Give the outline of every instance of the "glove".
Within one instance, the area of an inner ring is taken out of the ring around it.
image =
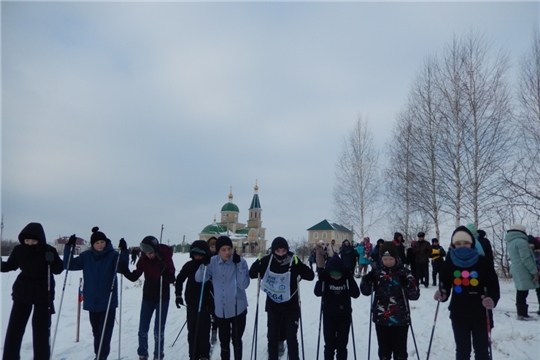
[[[365,281],[366,281],[371,284],[374,285],[375,281],[376,283],[376,278],[374,273],[372,272],[370,272],[364,276],[363,279]]]
[[[207,265],[211,262],[210,261],[211,257],[207,255],[204,255],[202,260],[202,264]]]
[[[118,263],[117,272],[123,274],[130,269],[128,267],[126,264],[123,260],[119,260]]]
[[[53,260],[54,262],[54,257],[53,253],[48,251],[48,252],[45,253],[45,257],[48,264],[52,264]]]
[[[119,242],[118,248],[122,251],[123,250],[127,250],[127,244],[125,240],[123,239],[125,238],[121,238]]]
[[[409,281],[407,277],[408,276],[399,276],[399,280],[402,287],[405,288],[409,285]]]
[[[75,234],[74,234],[72,235],[71,235],[69,239],[67,244],[69,248],[70,247],[74,247],[76,244],[76,242],[77,238]]]
[[[182,297],[180,296],[176,296],[176,300],[175,301],[177,308],[181,308],[179,307],[184,306],[184,302]]]
[[[236,249],[235,252],[234,252],[232,257],[233,263],[237,264],[240,263],[241,259],[239,255],[236,253]]]
[[[447,297],[446,291],[444,289],[442,290],[437,290],[434,295],[434,298],[435,300],[443,302],[446,301]]]
[[[482,304],[486,309],[490,310],[494,308],[495,306],[493,299],[489,297],[487,297],[483,295],[482,298]]]

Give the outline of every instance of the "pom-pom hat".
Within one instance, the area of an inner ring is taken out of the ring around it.
[[[91,243],[92,247],[97,241],[102,240],[106,242],[107,242],[108,238],[107,237],[103,232],[99,231],[99,227],[96,226],[92,228]]]

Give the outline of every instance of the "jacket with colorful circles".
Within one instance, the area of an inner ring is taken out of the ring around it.
[[[381,264],[379,268],[363,277],[360,285],[360,289],[363,295],[370,296],[372,291],[374,291],[374,298],[372,308],[373,318],[373,322],[378,325],[387,326],[408,326],[410,322],[409,300],[417,300],[420,295],[420,291],[411,272],[398,261],[393,267],[389,268]]]

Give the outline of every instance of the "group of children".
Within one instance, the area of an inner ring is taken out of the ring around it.
[[[171,249],[152,236],[146,236],[140,244],[141,254],[134,271],[129,270],[127,245],[122,238],[116,252],[107,236],[96,227],[92,229],[91,249],[73,257],[76,236],[72,236],[65,247],[63,264],[54,248],[46,244],[44,231],[39,223],[31,223],[25,227],[19,236],[20,246],[16,246],[8,260],[2,263],[2,272],[22,269],[13,286],[13,304],[4,347],[4,359],[18,359],[24,329],[33,306],[34,359],[49,359],[48,337],[42,335],[49,334],[54,295],[54,275],[66,270],[82,270],[84,278],[84,309],[88,311],[94,337],[94,351],[98,360],[107,359],[117,304],[116,272],[135,282],[143,273],[145,277],[138,336],[139,342],[137,351],[140,360],[148,359],[148,333],[152,316],[156,313],[154,331],[154,359],[163,359],[164,332],[170,296],[169,284],[175,283],[176,307],[187,306],[189,358],[193,360],[206,360],[210,358],[211,333],[217,329],[219,334],[221,359],[230,360],[232,342],[234,360],[242,359],[242,336],[246,327],[247,303],[246,291],[252,279],[257,279],[258,291],[262,290],[266,295],[268,359],[277,360],[286,340],[288,359],[299,360],[297,332],[301,320],[299,282],[316,278],[314,272],[295,255],[284,238],[278,237],[273,240],[269,254],[254,261],[249,269],[245,259],[237,254],[229,237],[221,236],[217,239],[195,241],[190,248],[191,260],[184,264],[176,279]],[[354,272],[337,253],[328,259],[318,273],[314,294],[321,299],[325,360],[347,358],[347,346],[352,320],[351,298],[358,298],[360,294],[372,297],[370,311],[379,346],[379,359],[406,359],[408,330],[411,320],[409,301],[419,299],[420,291],[415,278],[404,265],[395,242],[378,243],[379,263],[363,276],[359,287],[354,277]],[[456,348],[456,359],[469,359],[473,345],[476,359],[489,359],[489,349],[486,313],[490,316],[500,297],[498,279],[493,267],[475,248],[475,238],[467,227],[459,226],[452,235],[450,253],[442,267],[440,287],[435,293],[435,300],[444,302],[451,298],[449,307]]]

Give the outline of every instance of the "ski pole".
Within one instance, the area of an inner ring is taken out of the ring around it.
[[[51,299],[52,301],[51,294],[51,272],[50,270],[51,264],[54,258],[51,252],[46,252],[45,254],[47,265],[47,283],[48,305],[48,314],[49,318],[48,325],[48,331],[49,349],[51,345],[51,336],[50,332],[51,328]]]
[[[238,337],[238,312],[237,301],[238,289],[237,276],[237,272],[238,264],[234,264],[234,261],[233,263],[235,266],[235,280],[234,284],[235,288],[235,309],[234,336],[235,340],[233,344],[233,346],[235,358],[237,358],[239,354],[240,343]],[[234,254],[236,254],[236,247],[234,250]]]
[[[187,319],[186,319],[178,334],[173,343],[171,346],[171,347],[175,347],[174,346],[180,335],[187,323]]]
[[[163,353],[162,348],[162,335],[163,337],[162,330],[162,302],[163,280],[163,270],[160,275],[160,284],[159,305],[159,312],[158,327],[159,325],[158,334],[158,360],[161,360],[162,356],[160,355]],[[164,230],[163,223],[161,227],[161,228],[159,244],[161,244],[162,240],[163,228]],[[157,252],[156,253],[158,260],[162,261],[163,262],[161,258]]]
[[[122,359],[121,358],[121,344],[122,324],[122,294],[123,282],[123,278],[121,275],[120,282],[120,287],[119,306],[119,335],[118,354],[118,360]]]
[[[194,341],[192,358],[196,360],[197,346],[196,348],[197,342],[198,332],[200,319],[200,315],[202,306],[204,287],[205,282],[206,278],[207,266],[205,266],[204,269],[203,277],[203,281],[201,285],[201,289],[199,303],[198,308],[197,319],[196,324]]]
[[[410,324],[409,325],[411,329],[411,333],[413,338],[413,342],[414,344],[417,357],[417,360],[420,360],[419,354],[413,328],[412,324],[412,320],[407,298],[405,297],[405,293],[403,287],[401,288],[405,306],[407,310],[409,321]]]
[[[492,354],[492,350],[491,331],[491,325],[489,313],[489,311],[486,307],[486,318],[487,332],[489,348],[489,352],[490,360],[492,360],[493,359]],[[488,288],[484,287],[484,293],[486,297],[487,295],[487,289]]]
[[[373,284],[371,284],[371,288],[370,305],[370,312],[369,327],[368,346],[368,360],[370,360],[371,339],[372,327],[373,306],[373,290],[374,292]]]
[[[437,304],[435,313],[434,317],[434,321],[432,329],[429,343],[426,360],[429,360],[431,347],[435,329],[437,320],[440,303],[440,298],[438,301],[437,299]],[[441,290],[442,286],[439,286],[439,290]],[[441,285],[440,281],[439,284]]]
[[[63,284],[62,291],[58,313],[56,321],[56,324],[51,347],[50,355],[50,359],[52,359],[53,355],[56,337],[57,332],[59,324],[60,315],[61,313],[66,284],[71,260],[72,259],[75,246],[75,244],[73,244],[68,260],[66,270],[66,272]],[[75,234],[71,235],[75,237]]]
[[[256,360],[257,358],[257,345],[258,325],[259,303],[260,288],[261,280],[260,276],[260,272],[258,272],[258,281],[257,292],[256,309],[254,327],[252,342],[251,355],[251,360]]]
[[[357,356],[355,342],[354,330],[352,312],[352,307],[351,310],[351,315],[350,313],[351,319],[351,323],[350,328],[351,326],[351,331],[353,346],[354,359],[356,360],[357,358]],[[348,279],[346,281],[347,287],[348,293],[349,291],[349,281]],[[353,280],[354,282],[354,279]]]
[[[298,297],[299,311],[299,315],[300,335],[301,339],[302,355],[302,359],[305,360],[305,351],[304,347],[303,330],[302,318],[301,305],[301,301],[300,290],[299,281],[297,278],[297,289]]]
[[[323,309],[323,305],[324,291],[324,287],[325,283],[324,280],[320,280],[322,281],[322,292],[321,299],[320,312],[318,329],[317,348],[317,352],[316,358],[317,360],[319,359],[320,339],[321,328]]]
[[[110,311],[110,307],[114,290],[114,287],[116,283],[116,275],[118,270],[118,266],[120,259],[120,253],[118,253],[117,259],[114,271],[109,297],[106,311],[103,325],[101,333],[99,346],[98,350],[97,359],[101,359],[100,358],[104,336],[107,327],[109,311]]]

